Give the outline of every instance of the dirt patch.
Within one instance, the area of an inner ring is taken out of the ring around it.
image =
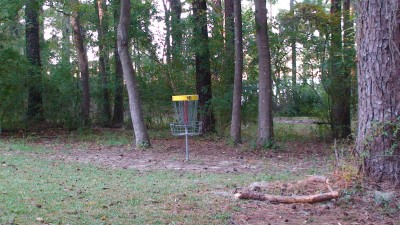
[[[53,159],[85,163],[89,163],[114,168],[136,169],[140,171],[159,170],[175,170],[211,172],[260,172],[265,169],[265,162],[259,158],[259,155],[247,154],[237,149],[227,147],[222,144],[213,143],[209,143],[201,141],[192,141],[190,148],[190,160],[185,162],[185,150],[181,140],[171,139],[153,140],[151,149],[139,150],[132,150],[132,146],[106,146],[93,143],[84,145],[73,146],[69,146],[69,149],[65,149],[65,144],[57,144],[49,143],[48,146],[58,152],[49,156]]]
[[[246,145],[235,147],[231,147],[223,142],[211,141],[200,138],[191,138],[189,146],[190,150],[190,160],[185,162],[185,145],[183,137],[163,139],[152,139],[152,148],[148,149],[135,149],[131,144],[123,145],[107,144],[100,140],[77,141],[66,133],[62,131],[57,132],[34,134],[38,136],[30,136],[30,141],[37,145],[45,147],[54,151],[48,155],[49,158],[69,162],[75,162],[95,164],[101,166],[116,168],[136,169],[140,171],[159,170],[177,170],[201,172],[234,173],[256,173],[268,171],[270,173],[284,171],[295,174],[303,174],[311,169],[322,173],[326,171],[328,158],[329,144],[324,142],[307,143],[291,142],[287,142],[281,145],[281,149],[274,151],[253,151]],[[100,136],[102,131],[96,131]],[[114,132],[121,132],[117,130]]]

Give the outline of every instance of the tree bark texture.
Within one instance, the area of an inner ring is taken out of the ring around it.
[[[150,140],[148,135],[146,126],[144,120],[138,86],[137,84],[136,77],[131,58],[129,51],[129,44],[128,31],[130,24],[130,8],[131,10],[130,0],[121,0],[121,5],[120,18],[118,28],[118,49],[120,57],[122,64],[123,74],[125,79],[128,92],[129,101],[129,105],[131,116],[136,142],[136,147],[150,147]]]
[[[120,13],[119,14],[120,6],[120,0],[114,0],[113,3],[114,24],[115,36],[114,54],[115,68],[115,73],[114,96],[114,102],[113,119],[113,123],[116,125],[121,125],[124,121],[124,97],[123,99],[124,94],[123,75],[122,66],[120,58],[118,51],[117,32]]]
[[[98,44],[99,48],[99,73],[101,78],[102,84],[102,90],[101,115],[101,121],[105,124],[109,124],[111,120],[111,111],[110,98],[108,86],[108,72],[107,67],[109,62],[108,57],[108,51],[106,47],[106,33],[108,30],[108,25],[106,16],[107,12],[106,0],[95,0],[95,7],[97,15]]]
[[[269,44],[268,30],[267,25],[267,21],[266,0],[255,0],[255,6],[256,38],[259,62],[259,89],[258,112],[258,123],[257,146],[261,147],[265,146],[269,144],[273,141],[273,130],[272,107],[272,89],[271,66],[271,60]]]
[[[356,149],[358,154],[363,160],[364,172],[377,181],[390,180],[400,186],[400,149],[399,145],[400,141],[400,66],[400,54],[399,50],[400,42],[400,31],[399,27],[400,21],[399,0],[389,0],[385,1],[377,0],[365,0],[358,1],[357,38],[358,78],[358,132]]]
[[[86,49],[84,45],[84,37],[81,26],[79,12],[74,10],[71,17],[71,23],[73,30],[75,46],[77,53],[77,57],[79,66],[81,83],[82,87],[82,121],[85,126],[90,124],[90,102],[89,79],[89,74],[88,61]],[[74,0],[70,2],[75,5],[79,4],[77,0]],[[75,6],[76,9],[80,7]]]
[[[234,22],[235,27],[234,32],[235,30],[235,64],[234,85],[233,96],[232,117],[230,135],[235,144],[241,143],[241,107],[242,85],[243,63],[243,50],[242,27],[242,23],[241,0],[234,0],[234,14],[235,24]]]
[[[40,5],[38,0],[32,0],[27,2],[25,6],[26,34],[26,51],[27,57],[31,65],[29,69],[29,89],[28,106],[27,117],[30,122],[39,122],[44,119],[43,110],[42,90],[41,68],[40,41],[40,34],[39,19]]]
[[[209,43],[207,27],[207,9],[206,0],[194,0],[192,4],[193,9],[194,21],[194,30],[195,52],[196,81],[196,90],[199,96],[200,120],[202,123],[203,132],[207,133],[214,130],[214,118],[212,109],[211,104],[212,97],[211,82],[210,59]]]

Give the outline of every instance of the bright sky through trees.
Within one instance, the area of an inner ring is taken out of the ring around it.
[[[160,56],[164,55],[163,50],[164,52],[164,47],[163,49],[164,44],[162,44],[165,40],[165,22],[154,19],[152,22],[150,31],[151,30],[153,32],[154,36],[153,43],[157,44],[159,47],[157,51]],[[272,4],[268,3],[270,1],[267,1],[268,13],[268,17],[272,14],[274,17],[281,9],[289,10],[290,2],[290,0],[276,0],[276,4]],[[164,18],[164,9],[162,1],[154,1],[154,3],[158,10],[158,14],[155,16],[159,18]],[[243,8],[254,7],[254,0],[243,0],[242,5]],[[186,5],[186,7],[182,16],[184,17],[188,14],[185,12],[190,12],[190,5]]]
[[[163,49],[165,38],[165,22],[157,20],[158,19],[153,19],[150,30],[154,33],[153,39],[153,43],[157,44],[159,47],[157,51],[160,56],[164,55],[163,53],[164,47]],[[270,16],[271,11],[274,16],[282,9],[289,10],[289,0],[278,0],[276,4],[271,5],[270,3],[267,3],[268,11],[268,16]],[[45,39],[47,40],[55,36],[61,36],[61,32],[57,31],[52,25],[52,21],[46,18],[45,21]],[[98,52],[98,46],[88,46],[88,57],[89,61],[97,61],[98,59],[97,50]],[[157,8],[158,12],[157,17],[160,18],[164,18],[164,10],[163,6],[162,1],[153,1]],[[247,7],[254,6],[253,0],[243,0],[243,7]],[[92,32],[91,34],[93,38],[97,38],[97,32]],[[58,61],[54,58],[51,62],[55,63]],[[45,4],[44,9],[49,8]],[[185,9],[190,12],[189,8]]]

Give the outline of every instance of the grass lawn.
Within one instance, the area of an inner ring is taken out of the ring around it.
[[[249,174],[203,173],[197,173],[170,171],[158,171],[140,172],[136,170],[124,169],[113,169],[78,163],[66,163],[36,156],[39,154],[48,154],[46,149],[16,143],[0,143],[0,224],[14,223],[19,224],[162,224],[228,224],[236,203],[229,198],[216,194],[219,190],[222,193],[233,189],[237,186],[243,186],[258,179],[263,180],[286,179],[286,174],[270,176],[261,174],[249,176]]]
[[[336,168],[332,145],[325,139],[326,131],[313,124],[298,124],[276,123],[275,131],[279,146],[275,149],[254,150],[252,144],[255,128],[251,126],[244,126],[244,137],[248,141],[238,147],[231,146],[217,137],[210,136],[190,138],[191,161],[184,162],[184,144],[182,138],[171,138],[159,132],[152,140],[153,149],[144,150],[132,150],[132,131],[110,129],[69,132],[56,130],[41,133],[2,135],[0,141],[0,224],[182,224],[366,224],[393,224],[400,225],[400,193],[389,186],[374,186],[358,175],[357,168],[351,158],[351,146],[345,143],[335,146],[341,156],[341,166]],[[332,187],[342,193],[340,199],[314,204],[274,204],[259,201],[233,200],[233,194],[236,189],[246,187],[253,182],[264,181],[271,186],[261,192],[279,195],[308,195],[327,191],[324,183],[321,190],[312,185],[293,188],[297,181],[306,179],[307,175],[325,175],[332,179]]]

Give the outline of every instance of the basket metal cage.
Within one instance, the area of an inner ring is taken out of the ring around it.
[[[202,123],[197,120],[198,95],[181,95],[177,96],[172,96],[172,100],[173,102],[176,119],[177,123],[170,123],[170,127],[172,135],[177,136],[185,136],[186,156],[186,160],[189,161],[189,153],[188,136],[192,136],[201,134],[202,130]]]
[[[177,96],[173,96],[173,102],[176,119],[178,124],[187,125],[197,122],[197,107],[198,103],[197,98],[193,97],[187,97],[192,95],[186,95],[185,97]]]
[[[170,126],[171,131],[172,135],[177,136],[182,136],[187,135],[191,136],[198,135],[202,133],[202,123],[200,122],[192,122],[187,125],[182,124],[178,123],[171,123]]]

